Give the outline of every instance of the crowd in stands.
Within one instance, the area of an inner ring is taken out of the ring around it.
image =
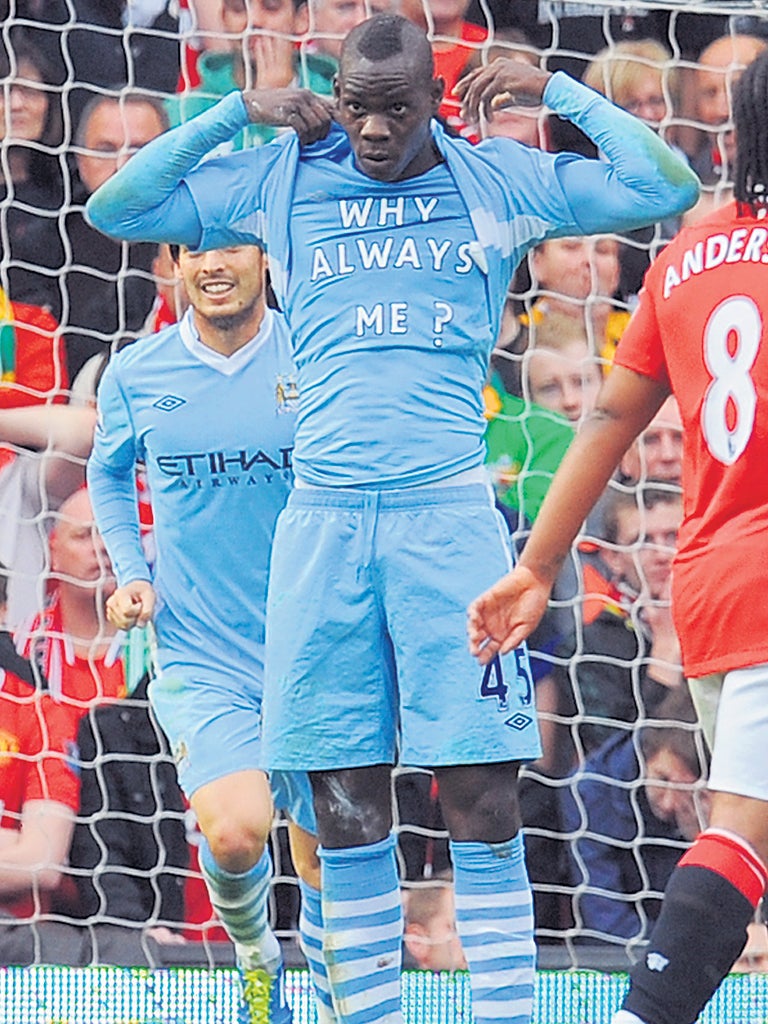
[[[733,153],[729,100],[734,77],[768,45],[768,18],[628,8],[624,16],[597,4],[447,0],[109,0],[0,0],[0,201],[0,963],[168,963],[182,944],[222,939],[196,870],[195,826],[177,783],[172,756],[146,700],[152,648],[146,632],[119,633],[105,620],[104,603],[115,584],[84,486],[99,375],[112,352],[177,319],[185,307],[163,246],[117,242],[94,229],[84,216],[84,202],[137,148],[236,89],[297,84],[329,97],[345,32],[377,10],[400,12],[426,28],[434,41],[435,65],[447,86],[440,116],[472,145],[501,134],[540,149],[589,151],[591,144],[541,108],[503,106],[481,124],[466,124],[452,89],[464,72],[501,54],[576,76],[652,126],[686,157],[703,182],[702,198],[689,219],[728,199]],[[521,793],[540,942],[640,943],[646,938],[672,867],[706,820],[707,753],[687,698],[669,606],[669,576],[680,517],[681,422],[671,398],[627,458],[591,519],[556,589],[554,604],[531,644],[544,755],[523,772]],[[592,407],[651,260],[681,225],[667,222],[623,237],[566,238],[542,242],[513,279],[485,391],[489,474],[515,544],[520,547],[579,423]],[[450,865],[433,781],[426,773],[402,772],[396,787],[409,954],[425,969],[456,969],[464,964],[453,923]],[[284,834],[273,834],[280,880],[275,915],[284,934],[296,926]],[[279,130],[251,125],[233,145],[264,145]],[[151,549],[151,495],[144,495],[142,520]]]

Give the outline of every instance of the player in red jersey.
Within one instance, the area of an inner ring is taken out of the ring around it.
[[[710,782],[713,797],[710,824],[680,861],[667,886],[663,907],[643,958],[632,968],[630,989],[612,1024],[692,1024],[737,958],[768,879],[768,604],[764,597],[768,511],[768,475],[765,470],[768,440],[768,175],[768,53],[755,60],[738,83],[734,113],[738,145],[734,201],[679,234],[650,267],[637,311],[619,343],[613,370],[602,389],[595,407],[560,466],[516,569],[474,601],[469,610],[470,648],[483,664],[521,643],[543,615],[552,584],[587,513],[602,491],[625,450],[672,392],[678,400],[684,427],[683,481],[684,515],[673,572],[672,610],[681,643],[683,664],[713,755]]]

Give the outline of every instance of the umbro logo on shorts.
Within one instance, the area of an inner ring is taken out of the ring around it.
[[[172,411],[187,403],[185,399],[172,395],[165,395],[153,404],[154,407],[162,411]]]

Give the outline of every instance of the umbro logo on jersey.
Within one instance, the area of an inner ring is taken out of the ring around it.
[[[185,404],[187,400],[170,394],[164,396],[154,403],[153,404],[154,407],[162,411],[172,411]]]

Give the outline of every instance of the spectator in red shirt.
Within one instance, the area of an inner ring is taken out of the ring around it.
[[[0,408],[18,407],[49,401],[63,402],[68,384],[64,347],[58,324],[52,314],[42,307],[11,301],[0,287]]]
[[[464,19],[471,0],[401,0],[401,14],[428,31],[432,44],[435,66],[435,77],[444,79],[445,85],[444,98],[439,109],[439,114],[449,127],[477,142],[477,138],[460,116],[460,103],[453,93],[454,87],[461,77],[471,59],[475,56],[489,35],[485,28]]]
[[[69,849],[79,797],[79,786],[68,759],[72,752],[72,736],[67,719],[59,711],[48,696],[5,667],[0,667],[0,916],[28,917],[34,912],[44,912],[48,907],[50,893],[57,888]],[[5,576],[0,575],[0,624],[5,620],[7,589]]]
[[[49,602],[42,614],[37,615],[17,633],[17,648],[39,665],[48,681],[53,698],[67,709],[73,723],[73,735],[80,717],[97,702],[122,696],[125,692],[125,669],[123,659],[123,637],[107,622],[103,606],[115,587],[111,565],[101,538],[94,525],[90,501],[86,488],[81,488],[61,505],[50,539],[50,563]]]
[[[4,668],[0,668],[0,963],[28,963],[34,959],[35,936],[28,925],[48,913],[52,896],[60,886],[72,837],[79,798],[79,783],[70,763],[73,748],[70,718],[47,695]],[[0,622],[4,619],[6,600],[5,578],[0,576]]]
[[[60,885],[71,841],[78,802],[78,783],[69,761],[73,748],[70,720],[47,694],[35,690],[11,673],[3,671],[0,675],[0,805],[0,914],[28,920],[49,910],[51,895]]]
[[[12,674],[3,671],[0,692],[0,851],[0,964],[29,962],[29,950],[34,947],[34,936],[26,925],[40,921],[49,910],[52,897],[62,883],[78,805],[78,781],[69,761],[73,749],[70,720],[48,695],[34,690]]]

